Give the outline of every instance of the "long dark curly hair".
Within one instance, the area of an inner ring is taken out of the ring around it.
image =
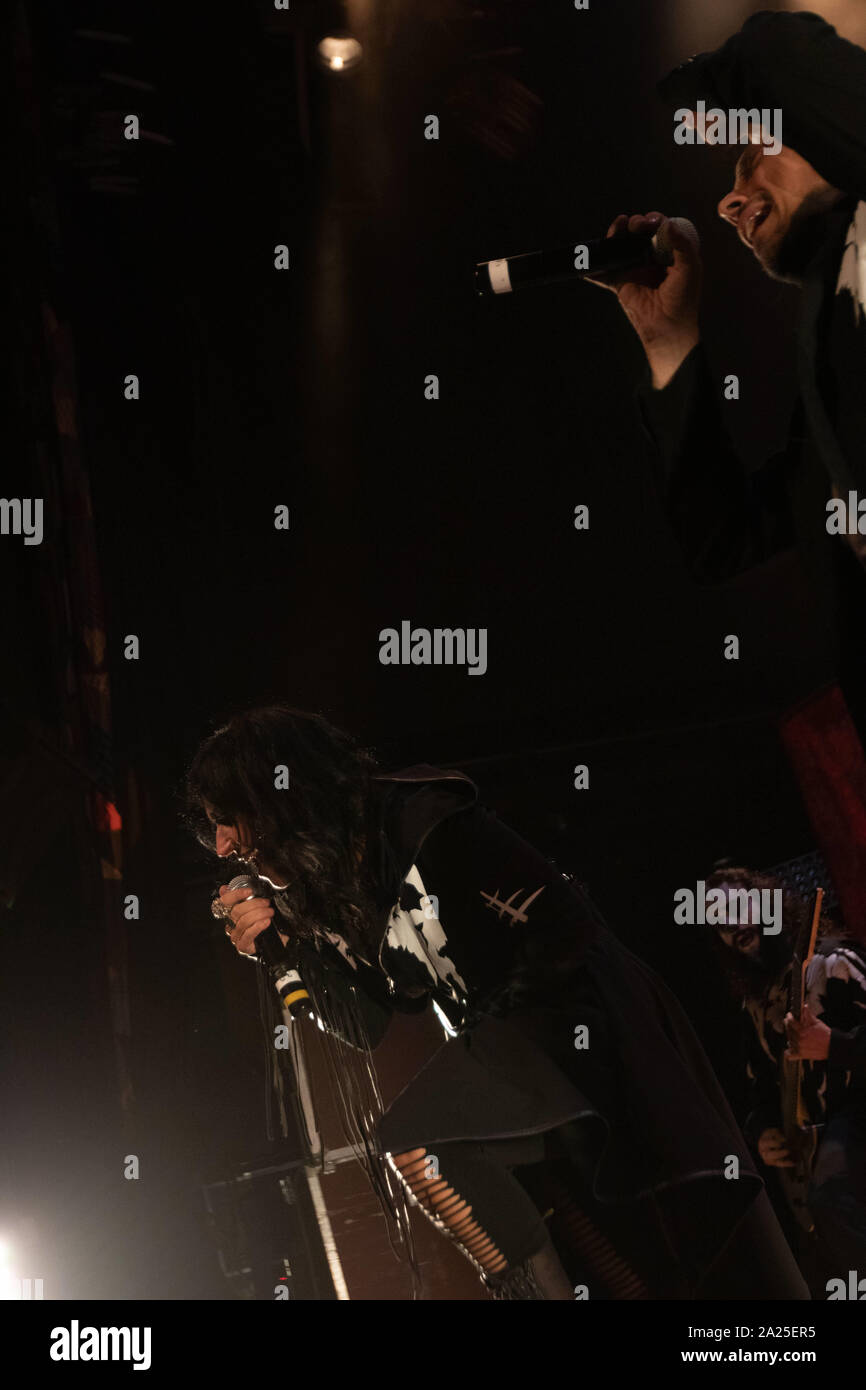
[[[219,824],[234,825],[242,820],[250,829],[259,860],[279,873],[288,886],[280,896],[291,917],[292,935],[314,941],[327,931],[338,933],[365,957],[374,940],[376,891],[364,849],[374,832],[371,780],[378,766],[375,756],[321,716],[279,703],[238,713],[201,743],[189,768],[184,785],[184,819],[202,845],[215,851],[215,835],[204,806],[209,803]],[[288,771],[288,787],[277,788],[278,768]]]
[[[206,812],[206,802],[220,825],[236,825],[242,820],[254,839],[256,855],[245,861],[258,873],[257,858],[289,885],[276,895],[289,915],[290,935],[310,941],[320,954],[325,934],[337,933],[363,958],[374,964],[382,904],[377,868],[381,868],[379,806],[371,783],[379,765],[374,755],[319,715],[278,703],[241,712],[202,742],[188,770],[183,789],[184,819],[202,845],[215,852],[215,832]],[[304,960],[304,981],[320,1022],[328,1076],[343,1131],[380,1204],[394,1253],[410,1264],[413,1298],[420,1297],[421,1281],[405,1191],[386,1161],[377,1129],[384,1108],[363,1016],[354,1002],[331,998],[319,954],[312,950]],[[286,1100],[273,1039],[278,1016],[273,995],[259,973],[261,1013],[272,1088]],[[277,787],[278,768],[288,770],[288,786]],[[300,1132],[305,1128],[294,1094]]]
[[[796,940],[803,934],[811,919],[813,904],[790,889],[781,878],[761,873],[744,866],[719,867],[706,878],[706,892],[727,885],[735,889],[782,890],[782,930],[778,936],[762,937],[760,959],[756,962],[723,944],[715,927],[706,927],[706,935],[712,952],[721,965],[732,993],[740,1001],[749,998],[760,998],[792,958]],[[822,912],[818,932],[819,940],[828,945],[843,943],[844,935],[826,912]]]

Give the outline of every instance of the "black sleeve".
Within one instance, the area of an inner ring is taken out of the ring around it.
[[[785,479],[795,460],[788,452],[774,456],[761,470],[748,474],[725,428],[706,354],[700,343],[690,353],[666,387],[655,391],[648,371],[637,392],[637,404],[652,453],[656,489],[689,570],[699,583],[719,583],[755,566],[793,544],[794,534]]]
[[[822,997],[823,1014],[822,1021],[832,1028],[827,1067],[851,1072],[858,1081],[866,1079],[866,1024],[860,1021],[866,1017],[866,962],[861,949],[846,946],[826,955],[827,976]]]
[[[659,84],[659,91],[665,102],[692,109],[700,97],[722,109],[763,108],[782,111],[782,143],[800,154],[832,185],[848,193],[866,197],[866,50],[842,38],[821,16],[808,12],[761,11],[748,19],[740,31],[713,53],[701,54],[679,68]]]
[[[848,1032],[832,1029],[831,1035],[828,1065],[852,1072],[859,1079],[866,1079],[866,1024]]]

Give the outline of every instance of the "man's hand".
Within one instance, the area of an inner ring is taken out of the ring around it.
[[[265,898],[249,898],[249,888],[231,890],[223,884],[219,894],[222,905],[230,911],[231,924],[227,923],[226,930],[230,940],[239,953],[255,958],[255,938],[268,927],[275,915],[274,903]],[[283,944],[288,942],[288,937],[279,932]]]
[[[685,358],[700,339],[698,320],[702,275],[702,264],[695,235],[660,212],[652,212],[646,215],[619,215],[608,229],[607,238],[623,232],[656,234],[663,225],[674,256],[671,267],[643,266],[596,279],[590,276],[583,277],[614,292],[642,343],[652,372],[654,388],[661,389],[667,385]]]
[[[791,1167],[795,1166],[782,1131],[778,1128],[772,1127],[763,1131],[758,1140],[758,1151],[762,1161],[766,1166],[781,1167]]]
[[[804,1005],[800,1022],[790,1013],[786,1014],[785,1021],[788,1043],[785,1057],[793,1061],[800,1060],[826,1060],[829,1054],[831,1035],[831,1029],[814,1015],[808,1005]]]

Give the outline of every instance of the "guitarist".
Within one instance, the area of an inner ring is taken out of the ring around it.
[[[708,878],[706,888],[783,890],[782,932],[775,936],[763,933],[757,921],[721,926],[716,931],[723,950],[728,978],[749,1019],[747,1072],[750,1084],[752,1110],[744,1128],[766,1166],[779,1171],[790,1201],[794,1185],[787,1180],[805,1165],[803,1198],[809,1215],[797,1212],[800,1227],[815,1227],[809,1241],[796,1240],[802,1252],[811,1251],[817,1278],[844,1276],[850,1268],[866,1275],[866,946],[836,933],[826,916],[821,916],[810,960],[807,945],[813,904],[787,890],[781,880],[740,869],[725,868]],[[790,1087],[790,1065],[799,1062],[799,1117],[804,1143],[793,1150],[783,1125],[783,1092]],[[802,1012],[797,1017],[790,1007],[798,992],[791,972],[802,970]]]

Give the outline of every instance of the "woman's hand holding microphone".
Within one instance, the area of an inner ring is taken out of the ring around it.
[[[232,889],[224,884],[219,891],[219,902],[223,915],[227,915],[226,932],[232,944],[239,953],[252,958],[256,957],[255,938],[270,925],[277,911],[271,899],[260,897],[250,897],[250,887]],[[288,943],[288,936],[278,932],[284,945]]]

